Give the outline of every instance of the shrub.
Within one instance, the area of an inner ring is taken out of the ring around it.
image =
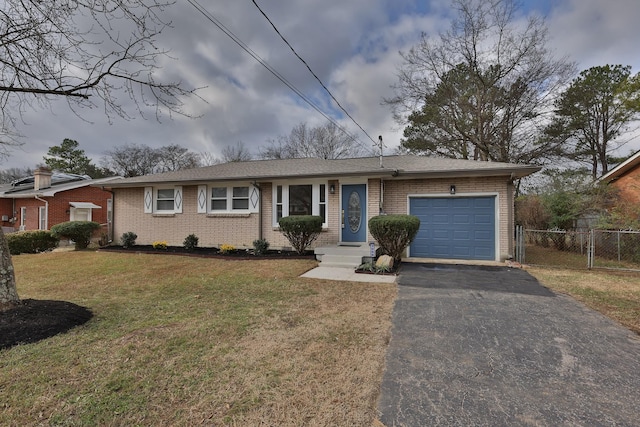
[[[392,271],[392,269],[388,267],[383,267],[375,265],[375,263],[369,262],[367,263],[361,264],[357,269],[358,271],[369,272],[375,274],[381,274],[388,273]]]
[[[400,262],[403,253],[406,247],[412,242],[416,235],[420,225],[420,221],[416,216],[408,215],[381,215],[373,217],[369,221],[369,230],[380,246],[382,250],[382,252],[393,257],[394,262]]]
[[[183,244],[184,248],[189,251],[193,251],[198,246],[199,238],[194,234],[190,234],[184,239]]]
[[[233,245],[229,244],[224,243],[226,244],[222,244],[219,249],[224,254],[230,253],[231,252],[235,250],[237,248]]]
[[[258,239],[253,241],[253,245],[254,249],[256,255],[264,255],[267,251],[270,245],[268,241],[265,239]]]
[[[303,254],[308,246],[316,240],[322,230],[322,218],[318,216],[303,215],[299,216],[293,216],[283,217],[279,222],[281,232],[286,237],[298,254]]]
[[[13,255],[17,255],[23,253],[36,253],[50,250],[58,246],[59,239],[52,235],[51,231],[41,230],[37,230],[35,231],[24,231],[8,234],[6,236],[10,254]]]
[[[136,242],[137,237],[138,237],[136,233],[130,231],[122,234],[121,239],[121,243],[124,248],[126,248],[134,246]]]
[[[153,248],[157,250],[166,250],[168,246],[168,242],[166,241],[154,241],[152,244]]]
[[[72,240],[75,244],[75,249],[78,250],[87,248],[91,240],[93,232],[101,228],[100,223],[89,221],[70,221],[54,225],[51,229],[53,235],[59,238],[66,238]]]

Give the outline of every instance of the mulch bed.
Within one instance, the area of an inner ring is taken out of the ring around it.
[[[67,331],[86,322],[92,318],[93,314],[89,309],[66,301],[44,300],[25,299],[18,304],[0,311],[0,350],[20,344],[33,343]]]
[[[131,247],[125,247],[114,245],[99,248],[100,251],[106,251],[153,254],[176,255],[198,257],[208,257],[235,260],[278,259],[315,259],[314,251],[307,251],[301,255],[294,251],[278,250],[269,250],[264,254],[259,255],[250,249],[239,249],[224,253],[220,252],[219,249],[211,247],[198,247],[192,250],[188,250],[183,247],[177,246],[170,246],[165,249],[156,249],[151,245],[135,245]]]

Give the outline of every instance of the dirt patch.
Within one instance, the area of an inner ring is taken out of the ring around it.
[[[61,301],[25,299],[16,306],[0,311],[0,349],[5,349],[20,344],[33,343],[67,331],[74,327],[85,323],[93,316],[92,312],[88,309],[69,302]]]

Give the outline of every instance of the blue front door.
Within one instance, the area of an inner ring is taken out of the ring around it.
[[[366,231],[367,227],[366,212],[366,184],[359,184],[355,185],[342,185],[342,242],[366,242]]]

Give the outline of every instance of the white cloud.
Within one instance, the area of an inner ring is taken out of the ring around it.
[[[91,158],[97,160],[108,148],[126,143],[137,143],[155,146],[177,143],[197,152],[207,151],[219,156],[224,147],[241,141],[254,152],[269,139],[288,133],[295,124],[305,121],[314,126],[325,123],[325,119],[300,99],[206,19],[185,3],[179,3],[171,10],[174,29],[166,31],[160,44],[171,49],[177,60],[165,62],[155,77],[181,81],[195,87],[207,86],[199,93],[206,102],[193,98],[186,101],[186,111],[202,117],[197,119],[179,117],[159,123],[153,119],[115,120],[110,125],[99,108],[81,112],[86,122],[72,114],[64,101],[53,102],[51,110],[28,111],[24,116],[28,124],[19,129],[25,136],[23,149],[15,151],[0,167],[35,166],[50,146],[60,144],[64,138],[76,139]],[[277,2],[259,2],[281,31],[350,113],[375,140],[381,134],[390,148],[398,144],[402,132],[392,120],[390,109],[380,103],[392,94],[390,87],[396,82],[397,67],[400,63],[399,50],[407,50],[418,41],[421,32],[436,33],[448,28],[447,0],[420,1],[416,0],[309,0],[303,1],[285,0]],[[640,71],[640,58],[637,43],[640,38],[640,3],[636,0],[566,0],[554,4],[548,15],[550,42],[558,56],[567,55],[577,61],[579,69],[610,63],[631,64],[636,72]],[[225,0],[200,2],[234,33],[306,95],[331,113],[337,111],[319,85],[250,2],[232,2]],[[355,132],[355,126],[342,117],[340,123]],[[360,132],[359,137],[364,143],[371,144]],[[528,7],[535,10],[536,2],[528,2]]]

